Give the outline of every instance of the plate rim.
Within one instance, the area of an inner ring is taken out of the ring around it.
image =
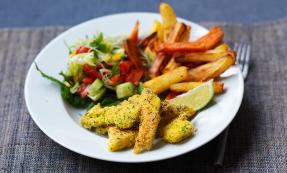
[[[30,116],[40,130],[51,139],[51,140],[69,150],[74,152],[91,158],[96,159],[112,162],[125,163],[139,163],[152,162],[164,160],[180,156],[197,149],[201,147],[209,142],[218,136],[223,130],[229,126],[235,117],[238,112],[243,100],[244,90],[244,81],[243,76],[241,70],[236,70],[238,71],[239,87],[240,96],[239,100],[230,113],[233,115],[227,122],[225,126],[221,126],[221,129],[211,138],[207,140],[200,145],[188,150],[169,156],[165,156],[160,158],[145,160],[118,160],[110,158],[100,157],[96,157],[91,154],[85,154],[78,151],[67,145],[62,143],[54,137],[47,132],[40,124],[33,114],[34,114],[28,100],[28,79],[31,74],[33,69],[33,65],[44,51],[46,49],[58,39],[66,34],[81,26],[99,19],[111,17],[119,15],[155,15],[159,16],[159,13],[143,12],[126,12],[124,13],[119,13],[111,14],[90,19],[81,23],[75,25],[61,33],[48,42],[39,52],[35,57],[26,75],[24,89],[24,93],[25,103],[28,110]],[[186,21],[198,26],[207,30],[205,27],[197,23],[188,20],[183,18],[177,17],[178,20]],[[239,69],[238,65],[234,66]]]

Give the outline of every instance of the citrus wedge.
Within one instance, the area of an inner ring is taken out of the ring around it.
[[[206,82],[199,86],[191,90],[186,93],[180,95],[169,101],[173,104],[178,105],[182,105],[190,107],[196,110],[197,111],[205,107],[212,99],[214,95],[213,80],[209,80],[211,81]]]

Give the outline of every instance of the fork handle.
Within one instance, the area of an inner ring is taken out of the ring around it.
[[[218,138],[216,147],[215,151],[215,155],[214,164],[216,166],[222,166],[223,164],[224,156],[226,148],[227,139],[229,130],[229,125],[224,131],[224,132],[220,134]]]

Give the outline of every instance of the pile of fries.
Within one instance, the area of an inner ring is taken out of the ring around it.
[[[215,79],[214,85],[215,93],[219,94],[223,92],[223,83],[215,81],[219,76],[231,66],[235,63],[236,52],[235,54],[226,43],[223,43],[224,31],[218,26],[212,27],[208,33],[195,41],[189,41],[189,37],[192,31],[191,26],[177,20],[174,10],[167,3],[160,3],[160,13],[162,17],[162,23],[158,21],[155,21],[150,35],[139,41],[136,35],[138,31],[138,27],[139,23],[136,24],[134,31],[130,36],[131,40],[138,41],[138,45],[150,59],[152,61],[152,65],[149,70],[150,78],[152,78],[144,83],[144,87],[152,89],[155,93],[160,94],[166,91],[170,92],[169,93],[166,99],[170,99],[181,93],[186,92],[198,86],[204,82],[211,79]]]

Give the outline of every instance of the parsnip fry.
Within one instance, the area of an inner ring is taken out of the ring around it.
[[[218,77],[226,70],[232,65],[235,63],[235,53],[231,52],[225,57],[221,58],[216,61],[205,64],[189,70],[188,75],[187,81],[205,81]]]
[[[152,33],[156,32],[157,33],[157,37],[158,37],[160,41],[163,41],[163,33],[164,35],[163,31],[163,27],[161,23],[157,20],[155,20],[153,24],[152,29],[150,33]]]
[[[166,41],[168,43],[172,43],[180,41],[181,38],[183,33],[186,31],[187,27],[184,23],[178,22],[177,22],[173,27]]]
[[[164,74],[160,76],[154,78],[144,83],[144,87],[146,88],[150,88],[151,90],[157,94],[161,93],[166,90],[169,89],[170,85],[186,80],[188,74],[187,73],[187,67],[181,66],[170,72]]]
[[[163,23],[163,39],[165,42],[167,38],[171,29],[177,21],[175,12],[174,11],[170,5],[166,3],[160,3],[159,10],[162,17]]]
[[[224,43],[222,44],[221,44],[215,48],[211,50],[208,50],[209,53],[224,52],[226,52],[230,50],[230,46],[229,48],[228,44]]]
[[[210,52],[206,51],[208,52],[200,53],[191,53],[182,55],[175,58],[175,61],[180,63],[193,62],[212,62],[217,60],[227,55],[228,52],[218,52],[214,53]]]
[[[185,30],[181,36],[180,41],[188,41],[190,37],[191,27],[192,26],[186,25],[186,29]]]
[[[180,66],[180,63],[175,62],[175,60],[173,56],[169,61],[167,65],[165,67],[162,72],[165,73],[167,73],[175,69]]]
[[[187,92],[192,89],[193,89],[202,84],[204,83],[202,82],[182,82],[184,83],[179,83],[173,84],[170,86],[170,90],[175,92],[182,93]],[[215,94],[221,94],[223,91],[224,84],[220,82],[214,82],[214,90]]]

